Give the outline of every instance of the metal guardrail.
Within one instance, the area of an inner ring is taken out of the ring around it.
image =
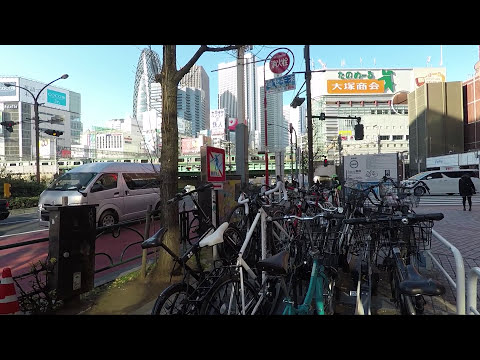
[[[126,251],[133,246],[141,244],[145,239],[146,234],[142,234],[139,230],[133,228],[132,226],[147,223],[146,218],[143,219],[131,220],[104,227],[97,227],[96,241],[103,235],[108,235],[109,233],[116,239],[120,234],[121,230],[129,230],[137,234],[140,239],[129,244],[122,250],[119,261],[115,263],[112,256],[104,252],[95,253],[95,256],[105,256],[109,261],[109,265],[103,267],[95,270],[94,273],[97,274],[142,258],[144,256],[140,251],[140,254],[129,258],[124,258]],[[179,216],[180,226],[182,230],[182,242],[187,240],[187,238],[190,231],[190,225],[189,216],[192,211],[187,211],[183,212],[179,212]],[[19,248],[35,244],[49,242],[49,237],[45,237],[43,238],[5,245],[0,245],[0,255],[1,251],[15,248]],[[13,279],[16,280],[24,279],[29,276],[34,275],[35,271],[29,271],[14,276]],[[150,213],[154,220],[158,219],[159,210],[153,210]],[[154,249],[147,252],[146,255],[159,254]],[[26,295],[31,295],[36,293],[32,291],[27,293]]]
[[[432,229],[432,233],[433,237],[443,244],[452,252],[455,260],[456,276],[456,283],[451,277],[431,252],[429,249],[425,251],[430,257],[435,264],[445,276],[450,284],[456,289],[456,311],[457,315],[465,315],[465,271],[463,258],[460,253],[458,249],[450,243],[442,236],[439,233]]]
[[[478,279],[480,276],[480,267],[474,267],[469,270],[467,281],[467,298],[466,315],[480,315],[477,309],[477,289]]]

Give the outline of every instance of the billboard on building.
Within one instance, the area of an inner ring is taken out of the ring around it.
[[[442,67],[443,68],[426,68],[415,68],[413,72],[414,81],[415,89],[421,86],[426,83],[446,82],[446,68]]]
[[[17,87],[13,86],[7,86],[4,84],[13,85],[18,85],[17,80],[18,82],[18,78],[0,78],[0,101],[3,102],[10,101],[14,102],[18,102],[19,100],[19,90]]]
[[[392,68],[376,69],[345,69],[329,69],[324,72],[312,73],[312,97],[318,96],[331,95],[349,96],[354,95],[370,95],[393,94],[401,90],[413,91],[412,76],[412,69],[396,69]]]
[[[23,89],[19,89],[20,101],[27,103],[34,104],[34,100],[32,95],[36,96],[40,93],[38,97],[38,103],[43,103],[43,106],[63,110],[69,110],[69,91],[52,86],[48,86],[47,88],[43,89],[46,84],[26,79],[20,78],[20,82],[19,86],[20,86],[30,91],[32,94]]]
[[[50,150],[50,139],[40,139],[39,142],[40,146],[39,153],[40,157],[45,158],[50,158],[51,151]]]
[[[225,113],[225,109],[219,109],[215,110],[211,110],[210,115],[210,128],[212,137],[215,136],[224,136],[225,134],[225,117],[226,117]]]

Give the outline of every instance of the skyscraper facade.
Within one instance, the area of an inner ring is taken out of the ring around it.
[[[265,94],[264,89],[264,76],[267,81],[277,75],[273,74],[268,67],[260,66],[256,68],[257,70],[257,118],[255,136],[257,150],[265,151],[265,111],[267,118],[267,140],[268,152],[285,151],[285,147],[288,146],[288,135],[285,129],[288,125],[283,114],[283,93],[269,93]],[[267,105],[265,110],[264,102],[265,96]]]
[[[205,122],[202,126],[200,130],[197,130],[197,132],[209,128],[210,104],[209,78],[205,70],[202,66],[193,65],[189,72],[184,76],[179,85],[180,88],[194,88],[202,90],[204,93],[204,105],[200,105],[203,107],[203,113],[202,117]]]
[[[205,105],[207,102],[205,92],[199,88],[187,87],[183,87],[177,90],[177,115],[179,127],[179,134],[182,133],[188,137],[197,137],[200,133],[200,131],[206,129],[206,120]],[[181,120],[183,120],[185,125],[185,129],[180,129]]]
[[[244,111],[246,123],[249,133],[249,147],[252,148],[258,147],[259,140],[257,131],[260,130],[257,123],[258,109],[258,98],[256,62],[256,57],[250,53],[244,54],[244,99],[245,107]],[[228,118],[238,118],[237,74],[237,60],[226,63],[220,63],[218,66],[218,109],[225,109]]]
[[[137,66],[134,88],[133,103],[133,115],[141,125],[143,121],[142,120],[143,113],[152,109],[152,100],[151,95],[152,83],[155,83],[155,75],[161,70],[160,61],[160,56],[154,51],[150,49],[144,49],[141,53]]]

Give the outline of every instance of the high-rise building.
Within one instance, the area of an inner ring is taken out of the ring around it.
[[[249,148],[257,148],[259,143],[258,133],[259,129],[257,120],[258,114],[258,92],[256,62],[256,57],[250,53],[244,54],[244,101],[245,107],[244,111],[246,124],[249,132]],[[225,109],[228,118],[238,118],[237,74],[237,60],[226,63],[220,63],[218,66],[218,109]]]
[[[81,94],[56,86],[50,85],[44,88],[46,84],[20,77],[0,77],[0,121],[11,121],[15,122],[12,132],[7,131],[5,127],[0,127],[0,159],[5,160],[22,160],[35,161],[36,157],[35,148],[34,105],[35,101],[30,93],[23,89],[27,89],[36,96],[43,89],[38,98],[40,127],[40,158],[69,157],[71,150],[71,146],[80,143],[83,126],[81,122]],[[55,137],[44,133],[45,129],[52,129],[64,132],[61,136]],[[4,86],[4,83],[17,86]]]
[[[334,160],[338,164],[340,156],[382,153],[406,153],[409,149],[409,104],[399,104],[392,108],[392,101],[394,94],[414,91],[426,83],[438,83],[445,82],[446,76],[446,68],[380,68],[327,69],[323,72],[312,73],[311,89],[312,103],[312,115],[317,116],[324,112],[327,117],[324,121],[313,117],[313,153],[318,155],[313,160],[323,162],[323,155],[326,155],[328,160]],[[360,117],[364,128],[364,140],[355,140],[355,120],[334,118],[335,117]],[[341,141],[341,153],[338,144],[339,137]],[[408,162],[410,157],[405,157]],[[323,164],[319,166],[323,169]]]
[[[426,158],[455,153],[463,153],[464,149],[463,98],[463,91],[462,82],[457,81],[453,82],[431,83],[426,83],[408,95],[408,101],[410,146],[409,150],[410,154],[410,167],[415,173],[426,170]]]
[[[156,52],[150,49],[144,49],[141,53],[137,66],[134,86],[133,105],[133,115],[141,125],[143,121],[142,117],[144,112],[152,110],[152,84],[155,83],[155,75],[159,73],[160,69],[160,57]]]
[[[182,88],[194,88],[202,90],[205,93],[204,98],[204,105],[202,105],[204,113],[203,118],[205,119],[205,123],[200,130],[209,129],[210,103],[209,78],[205,70],[202,66],[193,65],[189,72],[184,76],[180,82],[179,87]]]
[[[480,45],[479,47],[479,61],[474,65],[475,72],[474,76],[463,83],[464,103],[464,139],[465,151],[480,150]]]
[[[205,106],[207,102],[205,96],[205,92],[199,88],[183,87],[177,90],[177,116],[179,123],[179,134],[182,134],[188,137],[192,137],[196,138],[200,133],[200,131],[206,129],[206,121]],[[181,119],[185,125],[185,129],[180,129]]]
[[[264,73],[264,66],[258,66],[257,71],[257,116],[255,137],[256,143],[256,148],[261,151],[265,151],[265,111],[264,100],[266,95],[267,136],[268,148],[268,152],[285,151],[285,147],[288,146],[288,139],[284,128],[287,127],[283,112],[283,93],[264,93],[264,76],[266,81],[267,80],[274,78],[274,73],[267,67]]]

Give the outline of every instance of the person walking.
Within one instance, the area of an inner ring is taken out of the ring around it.
[[[459,192],[462,197],[463,206],[463,210],[466,211],[466,201],[468,200],[469,207],[469,211],[471,211],[472,205],[472,198],[471,200],[472,195],[476,193],[476,190],[474,185],[469,175],[467,174],[463,174],[459,180]]]

